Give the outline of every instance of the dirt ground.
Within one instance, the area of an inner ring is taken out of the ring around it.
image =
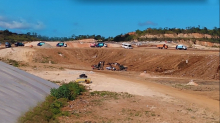
[[[0,49],[0,57],[6,61],[6,58],[15,60],[24,63],[19,68],[40,77],[54,82],[58,84],[66,83],[75,80],[81,73],[85,73],[92,80],[92,84],[84,84],[92,91],[109,91],[105,96],[96,94],[92,95],[86,93],[75,100],[70,102],[68,106],[63,109],[71,112],[70,117],[61,117],[59,121],[66,122],[140,122],[171,123],[187,123],[204,123],[219,122],[219,52],[210,50],[209,51],[197,50],[178,51],[173,49],[163,50],[156,49],[152,47],[138,47],[131,50],[123,49],[119,47],[105,48],[41,48],[17,47],[17,48]],[[128,71],[92,70],[90,66],[100,61],[111,62],[117,62],[128,67]],[[195,85],[186,85],[191,81]],[[116,91],[118,94],[111,94]]]

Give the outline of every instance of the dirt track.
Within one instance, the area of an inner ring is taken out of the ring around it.
[[[169,103],[173,101],[179,103],[184,102],[198,106],[200,111],[205,111],[214,113],[215,116],[219,115],[219,53],[212,51],[187,50],[187,51],[151,49],[142,47],[143,48],[135,48],[130,50],[119,48],[59,48],[24,48],[4,49],[0,50],[0,54],[4,52],[4,57],[21,61],[28,62],[28,65],[21,68],[45,79],[55,81],[62,81],[67,82],[76,79],[79,73],[74,73],[70,74],[72,70],[81,70],[92,71],[91,66],[92,64],[96,64],[100,61],[111,62],[117,62],[126,66],[128,66],[128,71],[123,72],[115,71],[116,72],[106,70],[102,71],[94,71],[95,73],[87,72],[94,82],[90,85],[93,90],[104,90],[120,92],[121,91],[143,96],[154,96],[163,100]],[[192,79],[199,84],[199,86],[187,88],[186,84]],[[23,57],[11,57],[14,56],[18,56],[19,54]],[[193,91],[197,89],[201,89],[201,91]],[[71,71],[62,71],[68,69]],[[6,53],[10,51],[10,55]],[[146,71],[145,75],[142,71]],[[210,88],[208,92],[206,89]],[[185,61],[188,60],[188,63]]]

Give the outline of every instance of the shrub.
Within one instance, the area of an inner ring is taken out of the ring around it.
[[[57,89],[54,88],[50,91],[52,96],[56,97],[58,99],[63,98],[67,98],[69,100],[74,100],[77,96],[78,95],[82,94],[80,93],[84,91],[85,91],[85,87],[79,84],[74,82],[71,82],[67,84],[64,84]]]
[[[68,104],[67,101],[75,99],[81,92],[85,91],[85,87],[84,86],[77,83],[69,82],[71,83],[65,84],[64,84],[57,89],[53,88],[52,90],[51,88],[51,95],[47,96],[44,102],[43,102],[31,110],[26,113],[21,117],[20,117],[18,122],[21,123],[27,122],[28,123],[49,123],[47,122],[53,123],[57,123],[59,122],[57,118],[59,116],[68,116],[70,115],[69,112],[65,111],[61,111],[61,108],[67,105]]]

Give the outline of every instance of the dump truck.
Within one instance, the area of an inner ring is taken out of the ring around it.
[[[164,44],[161,44],[157,45],[157,48],[160,49],[167,49],[168,47],[168,45]]]

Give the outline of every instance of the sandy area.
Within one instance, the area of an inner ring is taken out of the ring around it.
[[[170,97],[158,92],[154,91],[145,85],[136,83],[131,81],[118,79],[116,78],[110,77],[100,73],[98,73],[91,71],[73,70],[67,70],[63,71],[28,71],[31,73],[47,80],[54,81],[58,81],[66,83],[76,80],[79,76],[79,75],[83,73],[89,76],[87,77],[90,78],[91,78],[92,82],[91,84],[87,85],[88,86],[93,90],[91,91],[103,91],[122,92],[127,92],[131,94],[142,96],[155,96],[167,98],[171,98]]]

